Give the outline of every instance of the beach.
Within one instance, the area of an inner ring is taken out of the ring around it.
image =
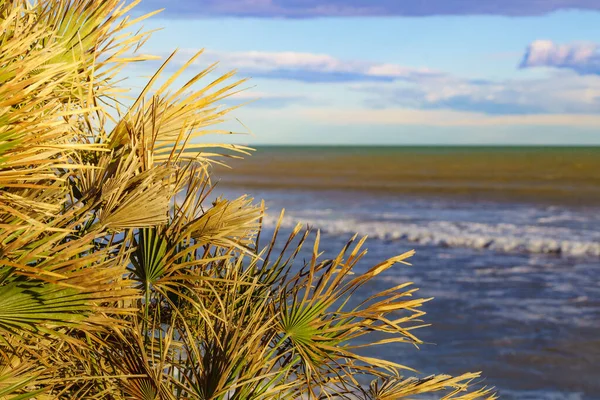
[[[600,391],[597,375],[600,361],[600,289],[597,278],[600,265],[600,148],[367,147],[262,147],[247,159],[230,161],[231,169],[216,168],[214,195],[223,194],[230,198],[245,194],[265,201],[268,209],[264,224],[268,231],[274,228],[280,209],[287,209],[282,223],[284,231],[300,221],[322,232],[321,245],[327,256],[334,256],[354,233],[367,236],[368,253],[359,266],[359,273],[387,258],[414,248],[417,252],[410,266],[399,265],[378,277],[356,295],[363,298],[402,282],[415,282],[421,297],[435,297],[425,307],[424,322],[432,325],[414,332],[426,343],[418,350],[408,345],[386,345],[370,352],[417,369],[423,374],[483,371],[483,384],[497,387],[503,399],[595,399]]]

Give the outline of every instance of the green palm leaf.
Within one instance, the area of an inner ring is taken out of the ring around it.
[[[147,288],[163,276],[166,271],[165,257],[167,250],[167,241],[164,235],[164,229],[158,228],[145,228],[139,230],[136,249],[132,256],[131,260],[134,266],[135,270],[136,279],[142,283],[144,288]]]
[[[89,296],[72,288],[66,288],[50,284],[20,283],[14,282],[0,286],[0,330],[16,333],[20,330],[37,331],[48,326],[75,326],[91,314]]]

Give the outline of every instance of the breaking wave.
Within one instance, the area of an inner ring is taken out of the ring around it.
[[[381,240],[403,240],[428,245],[482,249],[508,253],[518,252],[554,254],[575,257],[600,257],[600,232],[580,232],[567,228],[536,226],[521,226],[504,223],[493,224],[473,222],[439,221],[425,221],[418,223],[407,221],[365,221],[349,218],[327,218],[319,213],[301,213],[301,215],[287,214],[283,221],[283,226],[292,226],[298,222],[302,222],[329,234],[336,235],[357,233]],[[275,225],[277,218],[269,215],[263,221],[268,226]]]

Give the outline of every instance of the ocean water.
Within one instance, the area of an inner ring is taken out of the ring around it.
[[[388,345],[369,350],[371,355],[382,356],[419,370],[423,374],[483,371],[483,385],[495,386],[503,399],[600,399],[600,149],[565,149],[404,148],[268,148],[259,150],[251,159],[233,163],[233,169],[215,171],[220,180],[214,192],[232,198],[244,194],[267,201],[268,213],[264,223],[267,231],[274,228],[280,209],[285,208],[284,229],[301,222],[322,231],[321,248],[334,256],[354,233],[370,236],[366,244],[369,251],[359,266],[359,272],[385,259],[411,249],[417,250],[411,266],[399,265],[385,272],[355,295],[362,298],[405,281],[415,282],[421,296],[436,298],[425,305],[425,321],[433,325],[415,332],[426,344],[417,349],[407,345]]]

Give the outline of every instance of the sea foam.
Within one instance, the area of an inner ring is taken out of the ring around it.
[[[449,247],[462,247],[478,249],[487,249],[500,252],[519,252],[555,254],[576,257],[600,257],[600,240],[594,236],[579,235],[571,229],[528,225],[522,226],[504,223],[492,224],[476,222],[436,221],[424,221],[419,223],[400,221],[367,221],[349,218],[325,218],[317,214],[302,215],[288,214],[283,221],[283,226],[291,226],[301,222],[332,235],[340,235],[357,233],[381,240],[403,240],[422,244]],[[267,226],[275,224],[277,218],[268,214],[264,221]]]

